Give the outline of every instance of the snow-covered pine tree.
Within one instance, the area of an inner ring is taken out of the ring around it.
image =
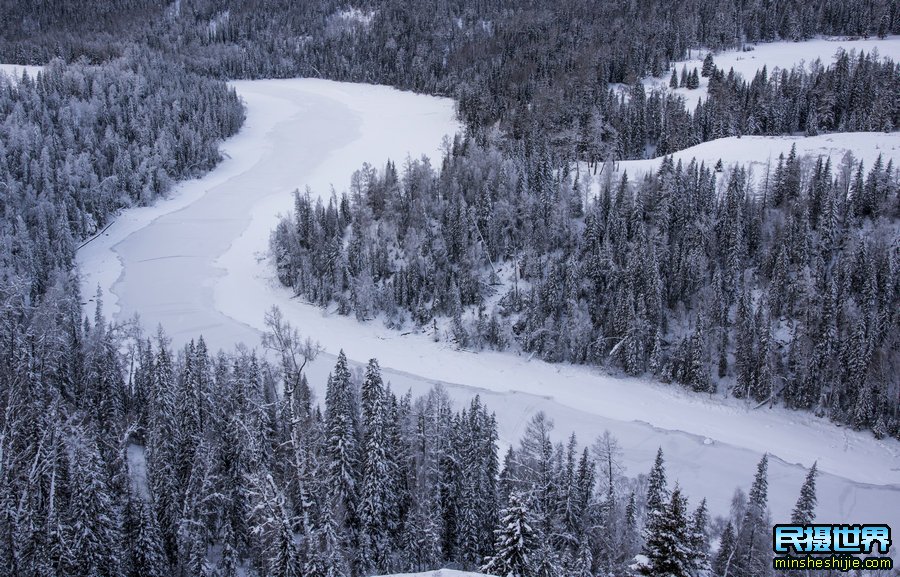
[[[646,499],[646,509],[649,525],[649,518],[655,515],[659,515],[663,513],[668,496],[665,466],[662,448],[659,447],[653,466],[648,477],[648,485]]]
[[[640,566],[639,573],[648,577],[691,577],[692,561],[692,551],[687,514],[687,500],[682,495],[678,486],[672,492],[668,504],[661,513],[650,518],[646,527],[647,537],[643,551],[648,563]]]
[[[363,469],[359,511],[360,523],[359,552],[359,568],[364,573],[373,570],[378,573],[388,572],[387,561],[393,546],[391,539],[393,535],[389,517],[395,507],[391,493],[395,465],[388,454],[389,444],[387,433],[388,406],[377,360],[373,359],[368,362],[362,387]]]
[[[715,574],[720,577],[735,577],[736,574],[732,567],[734,561],[735,547],[735,535],[733,523],[727,521],[721,537],[716,555],[712,567]]]
[[[155,508],[155,515],[161,531],[164,550],[172,563],[177,559],[177,545],[176,540],[177,526],[181,513],[180,496],[183,490],[179,485],[176,468],[177,452],[175,443],[178,433],[175,375],[171,354],[168,348],[168,339],[160,326],[157,338],[157,350],[152,369],[151,391],[148,396],[152,403],[148,420],[147,445],[146,450],[148,469],[148,480]]]
[[[702,77],[707,77],[711,76],[715,68],[712,51],[708,52],[703,61],[701,73]]]
[[[74,427],[68,440],[69,464],[68,475],[73,489],[68,514],[70,544],[74,565],[60,568],[61,573],[78,577],[93,577],[97,575],[118,575],[121,569],[119,553],[122,549],[122,520],[109,484],[108,474],[95,442],[86,431]]]
[[[693,90],[699,88],[700,84],[699,78],[698,69],[695,67],[688,77],[687,82],[687,88]]]
[[[330,505],[326,502],[317,525],[311,531],[309,537],[307,560],[304,566],[303,575],[307,577],[345,577],[351,573],[345,558],[345,550],[339,535],[339,528],[331,511]]]
[[[771,524],[767,505],[768,483],[767,477],[768,465],[768,455],[764,455],[758,464],[757,471],[748,498],[747,506],[745,511],[736,537],[735,552],[732,565],[735,575],[752,575],[762,577],[771,574]]]
[[[535,558],[539,546],[532,516],[526,504],[526,500],[518,493],[511,493],[507,507],[501,512],[500,526],[495,532],[495,551],[494,555],[486,559],[481,571],[486,573],[510,577],[531,577],[536,569]]]
[[[328,488],[334,516],[345,537],[350,540],[355,540],[358,527],[359,487],[359,462],[360,458],[356,401],[347,359],[343,351],[340,351],[334,371],[329,377],[326,393],[326,408],[325,421],[328,458]]]
[[[132,535],[133,541],[130,545],[131,552],[130,563],[131,572],[128,577],[166,577],[172,574],[163,549],[161,535],[151,506],[138,496],[132,494],[131,503],[133,508],[137,509],[137,517],[135,527],[136,534]]]
[[[708,527],[709,518],[707,508],[706,499],[703,499],[691,517],[689,525],[690,565],[690,573],[691,577],[710,577],[712,569],[709,558],[709,552],[710,546],[709,542]]]
[[[815,518],[815,509],[817,501],[816,492],[816,478],[818,474],[817,463],[814,462],[807,475],[800,491],[800,495],[791,515],[791,523],[795,524],[804,525],[811,524]]]

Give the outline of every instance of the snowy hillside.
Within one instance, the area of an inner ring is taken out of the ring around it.
[[[388,575],[381,577],[492,577],[485,574],[466,572],[448,569],[441,569],[436,571],[420,573],[412,573]]]
[[[730,137],[707,142],[679,151],[671,155],[675,163],[681,162],[686,164],[694,159],[712,169],[720,159],[727,170],[736,164],[747,168],[753,181],[758,185],[762,184],[767,174],[774,169],[781,154],[787,157],[792,147],[796,146],[797,156],[809,158],[808,163],[812,165],[818,157],[829,157],[836,174],[844,161],[852,157],[855,162],[863,161],[866,168],[872,167],[880,154],[886,162],[892,159],[897,163],[900,158],[900,132],[884,133],[830,133],[813,137],[797,136],[754,136]],[[645,174],[654,173],[664,158],[622,161],[614,163],[614,178],[626,172],[632,181]],[[598,180],[603,183],[610,175],[598,170]]]
[[[774,68],[787,69],[803,64],[807,65],[819,59],[825,67],[829,65],[838,50],[864,52],[868,53],[876,49],[880,56],[890,58],[895,61],[900,60],[900,37],[893,36],[882,39],[875,38],[865,39],[839,39],[823,38],[802,42],[774,42],[748,46],[748,51],[729,50],[714,54],[713,58],[715,65],[726,73],[732,69],[747,81],[751,81],[757,72],[765,66],[770,74]],[[700,99],[705,99],[707,95],[708,79],[701,76],[699,89],[678,88],[674,91],[685,98],[688,110],[693,110]],[[693,58],[673,63],[673,68],[680,75],[684,66],[690,73],[695,67],[699,70],[708,51],[700,50],[693,53]],[[648,91],[654,88],[668,88],[671,74],[671,69],[658,78],[651,77],[643,79],[644,84]]]
[[[0,64],[0,74],[6,75],[9,78],[16,80],[21,78],[23,71],[28,73],[33,79],[42,68],[42,66],[9,64]]]

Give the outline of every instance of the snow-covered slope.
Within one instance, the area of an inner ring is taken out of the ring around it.
[[[887,57],[900,62],[900,36],[890,36],[884,39],[873,38],[861,39],[823,38],[802,42],[776,42],[753,45],[749,51],[730,50],[714,54],[714,62],[716,66],[726,72],[732,69],[749,82],[764,65],[770,73],[775,68],[788,69],[801,64],[807,65],[818,59],[826,66],[830,64],[838,50],[871,52],[876,49],[882,57]],[[685,97],[688,110],[694,110],[699,99],[706,99],[709,79],[700,77],[700,88],[693,90],[679,88],[675,92]],[[706,49],[693,52],[690,59],[673,63],[674,69],[680,74],[685,65],[689,71],[702,68],[702,61],[708,52]],[[658,87],[668,88],[671,74],[671,69],[658,78],[644,78],[644,84],[647,90]]]
[[[0,74],[4,74],[8,77],[14,80],[17,80],[21,78],[23,71],[26,71],[30,77],[34,78],[43,67],[42,66],[7,64],[0,64]]]
[[[440,570],[429,572],[417,573],[397,574],[381,577],[491,577],[491,576],[479,573],[466,572],[448,569],[440,569]]]
[[[126,317],[140,310],[146,326],[165,325],[177,347],[201,332],[213,348],[258,342],[264,312],[276,303],[299,330],[318,339],[327,350],[307,371],[321,399],[326,378],[341,347],[357,364],[376,356],[394,389],[422,394],[439,382],[459,404],[478,394],[497,412],[502,443],[517,442],[529,417],[541,409],[555,420],[560,440],[574,430],[585,444],[607,429],[617,436],[624,451],[627,475],[647,472],[659,445],[666,451],[668,473],[694,499],[707,496],[713,514],[726,514],[735,486],[748,488],[761,453],[770,452],[770,504],[777,520],[783,520],[793,505],[808,466],[817,459],[822,473],[818,483],[820,520],[838,522],[884,521],[900,526],[900,442],[874,440],[870,434],[843,429],[808,415],[777,409],[754,409],[738,401],[700,397],[669,387],[634,379],[612,377],[593,367],[548,364],[513,354],[461,352],[424,334],[400,334],[374,322],[361,324],[298,301],[274,280],[266,255],[268,238],[279,213],[291,209],[291,190],[309,185],[315,193],[327,197],[332,182],[339,191],[348,188],[350,173],[366,160],[380,166],[388,156],[398,161],[400,171],[407,151],[437,156],[443,134],[455,131],[452,102],[387,89],[311,80],[278,80],[234,83],[249,107],[246,127],[222,147],[227,159],[208,176],[179,186],[170,199],[155,206],[127,211],[105,232],[78,252],[85,296],[93,294],[98,283],[106,292],[106,312]]]
[[[839,169],[846,158],[864,162],[865,167],[871,167],[880,154],[886,162],[892,158],[896,166],[900,159],[900,132],[880,133],[832,133],[813,137],[795,136],[749,136],[725,138],[707,142],[674,153],[672,157],[675,162],[682,161],[685,165],[695,158],[711,169],[720,159],[726,169],[737,164],[749,168],[753,182],[760,184],[776,165],[780,154],[788,155],[792,146],[796,146],[798,156],[808,158],[812,164],[818,156],[831,158],[833,174],[837,174]],[[622,161],[615,163],[612,177],[617,177],[626,171],[631,181],[658,170],[663,157],[653,159]],[[598,170],[598,178],[602,182],[609,177]]]

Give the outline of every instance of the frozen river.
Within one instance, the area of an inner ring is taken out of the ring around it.
[[[542,409],[554,419],[560,439],[575,430],[583,444],[608,429],[620,439],[629,476],[648,471],[658,445],[664,448],[671,483],[677,479],[693,500],[706,495],[715,514],[726,514],[735,487],[749,488],[758,459],[767,451],[771,453],[769,490],[774,522],[787,521],[808,465],[819,461],[819,511],[822,522],[887,522],[900,527],[900,443],[874,440],[871,435],[839,428],[809,416],[778,410],[753,410],[740,403],[687,395],[678,389],[632,379],[614,378],[592,368],[547,364],[512,354],[461,352],[421,335],[400,335],[376,323],[360,324],[292,299],[289,291],[277,285],[266,257],[269,234],[281,214],[292,209],[291,191],[309,186],[315,194],[329,196],[332,184],[339,193],[348,187],[351,173],[366,161],[379,168],[391,157],[401,172],[406,156],[440,158],[443,137],[457,130],[452,101],[376,87],[314,80],[266,80],[233,83],[247,104],[247,122],[239,134],[222,144],[225,160],[204,178],[180,184],[169,198],[151,207],[128,210],[77,254],[85,295],[93,295],[98,285],[103,289],[106,314],[124,320],[139,312],[148,333],[161,323],[177,347],[202,334],[212,349],[230,348],[238,341],[257,347],[264,312],[276,303],[302,333],[320,341],[326,352],[307,372],[321,399],[327,373],[341,347],[357,364],[377,356],[395,390],[424,393],[436,382],[444,383],[452,397],[462,403],[477,393],[497,412],[504,444],[518,439],[532,413]]]

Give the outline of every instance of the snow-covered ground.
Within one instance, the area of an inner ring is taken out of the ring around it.
[[[837,175],[845,159],[851,157],[856,162],[863,161],[866,169],[871,168],[880,154],[885,162],[893,158],[895,166],[900,162],[900,132],[885,133],[881,132],[868,133],[831,133],[813,137],[795,136],[749,136],[724,138],[707,142],[682,150],[671,155],[676,165],[679,160],[686,166],[692,159],[705,163],[707,167],[713,168],[721,159],[726,170],[737,164],[748,168],[752,181],[758,185],[763,184],[766,177],[777,166],[779,154],[786,156],[795,145],[798,157],[806,158],[806,165],[813,165],[817,157],[827,157],[831,159],[833,175]],[[659,157],[654,159],[621,161],[614,164],[612,177],[617,178],[626,171],[632,182],[646,174],[657,171],[663,159]],[[598,169],[598,179],[601,183],[611,176]]]
[[[727,73],[731,68],[746,80],[751,81],[757,72],[765,66],[770,74],[774,68],[788,69],[801,64],[808,65],[818,59],[825,66],[831,64],[838,50],[870,52],[877,49],[880,56],[890,58],[896,62],[900,60],[900,36],[890,36],[883,39],[874,38],[860,39],[821,38],[802,42],[777,42],[752,45],[752,51],[731,50],[712,54],[715,65]],[[688,110],[693,111],[699,100],[707,98],[708,78],[700,77],[700,88],[692,90],[681,88],[674,91],[678,94],[684,96]],[[702,71],[702,62],[709,50],[696,50],[689,59],[672,63],[680,77],[684,65],[690,73],[695,67]],[[669,88],[671,69],[658,78],[650,77],[643,80],[645,86],[648,91],[657,87]]]
[[[388,576],[382,576],[385,577],[492,577],[485,574],[466,572],[448,569],[440,569],[440,570],[428,572],[418,573],[396,574]]]
[[[691,498],[707,497],[714,514],[726,514],[735,487],[748,488],[761,454],[770,452],[770,502],[776,522],[787,519],[809,465],[819,460],[819,519],[828,522],[886,522],[900,527],[900,443],[841,428],[810,416],[778,409],[754,409],[738,401],[699,397],[671,387],[634,379],[612,377],[593,367],[548,364],[513,354],[460,352],[423,334],[402,335],[375,322],[363,324],[300,302],[276,282],[266,255],[269,234],[281,213],[291,210],[291,191],[309,185],[315,193],[327,196],[332,182],[338,191],[348,188],[350,174],[366,160],[380,167],[389,156],[401,165],[408,151],[438,157],[443,134],[456,131],[452,102],[383,88],[310,80],[266,80],[233,84],[247,103],[248,120],[240,133],[222,145],[227,159],[206,177],[179,185],[170,198],[152,207],[128,210],[107,230],[77,253],[85,295],[92,295],[98,283],[104,290],[107,314],[125,318],[140,310],[147,328],[163,323],[177,347],[201,332],[213,348],[230,348],[236,341],[257,345],[264,312],[276,303],[300,331],[319,340],[327,352],[307,368],[310,379],[321,399],[327,375],[341,347],[356,364],[376,356],[395,389],[421,394],[440,382],[457,402],[464,403],[478,393],[499,416],[501,443],[516,442],[532,414],[541,409],[555,420],[560,440],[574,430],[585,444],[607,429],[620,439],[627,474],[648,472],[658,445],[664,448],[670,479],[677,479]]]
[[[42,66],[7,64],[0,64],[0,74],[4,74],[8,77],[14,80],[17,80],[21,78],[23,71],[26,71],[30,77],[34,78],[43,67]]]

